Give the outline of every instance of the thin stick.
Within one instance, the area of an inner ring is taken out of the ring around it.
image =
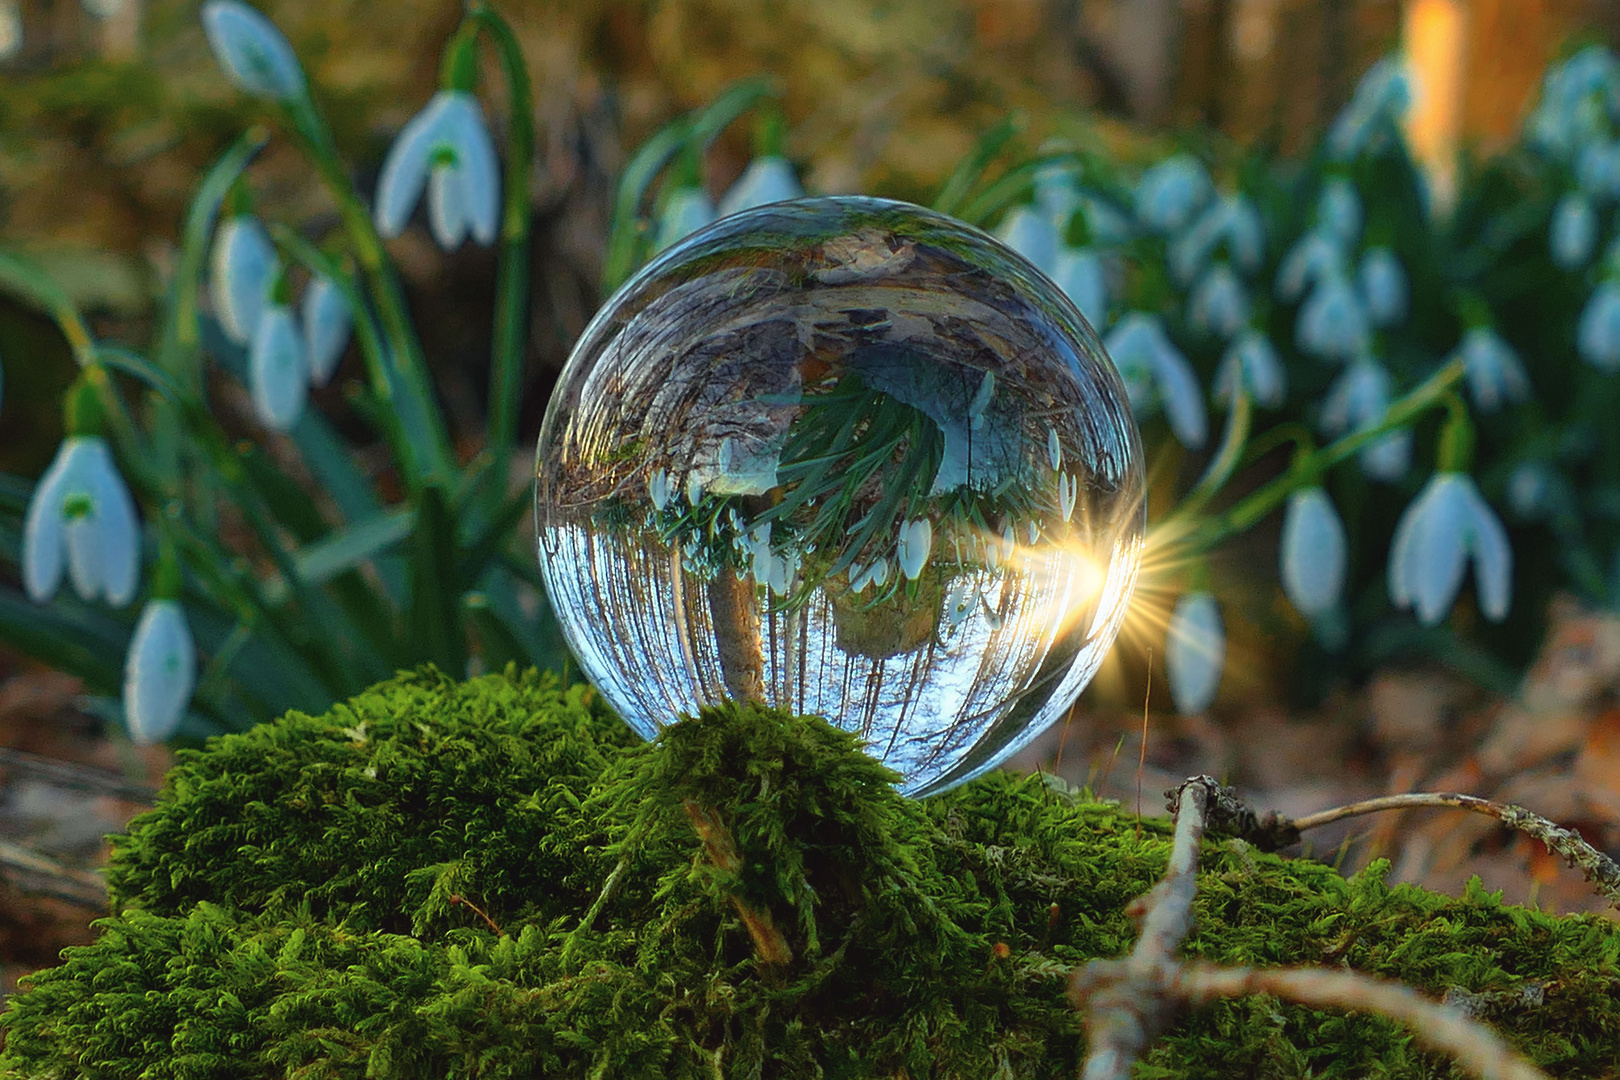
[[[1151,696],[1152,653],[1151,646],[1148,650],[1146,684],[1141,737],[1136,789],[1136,838],[1140,840],[1142,815],[1141,810],[1141,792],[1143,777],[1145,770],[1145,761],[1149,724],[1149,708]]]
[[[1484,1024],[1470,1019],[1460,1010],[1429,1000],[1402,984],[1348,970],[1321,968],[1282,968],[1278,969],[1228,968],[1196,963],[1182,967],[1173,990],[1194,1007],[1216,999],[1263,993],[1311,1007],[1338,1008],[1380,1014],[1407,1026],[1420,1044],[1451,1056],[1463,1069],[1483,1080],[1547,1080],[1547,1075],[1518,1054]]]
[[[91,909],[105,909],[107,902],[106,883],[98,873],[66,866],[47,856],[10,842],[0,840],[0,869],[8,883],[21,892],[48,895]]]

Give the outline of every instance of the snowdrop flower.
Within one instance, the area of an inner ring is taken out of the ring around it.
[[[30,598],[40,604],[52,599],[60,583],[65,563],[76,593],[87,601],[103,597],[114,606],[126,605],[135,593],[140,563],[140,528],[133,499],[117,471],[111,452],[103,438],[93,435],[68,436],[33,491],[25,516],[22,559],[23,583]]]
[[[1226,656],[1224,632],[1218,604],[1208,591],[1184,594],[1178,601],[1170,617],[1165,648],[1165,662],[1171,696],[1178,712],[1187,715],[1204,712],[1214,702]]]
[[[1178,154],[1146,170],[1139,181],[1134,198],[1136,214],[1140,221],[1151,230],[1167,234],[1176,233],[1186,226],[1211,195],[1213,187],[1206,169],[1200,161],[1188,154]]]
[[[1268,408],[1278,408],[1284,403],[1286,392],[1286,374],[1281,361],[1268,336],[1258,329],[1248,327],[1234,339],[1225,351],[1215,374],[1214,387],[1215,400],[1228,403],[1235,398],[1240,385],[1258,405]]]
[[[1528,124],[1528,136],[1532,143],[1556,158],[1567,159],[1580,147],[1601,136],[1607,120],[1605,100],[1614,94],[1617,81],[1616,60],[1604,47],[1594,45],[1583,50],[1562,64],[1549,69],[1544,80],[1542,98]]]
[[[945,610],[948,626],[953,629],[966,619],[978,605],[978,594],[968,582],[959,580],[952,585],[945,597]]]
[[[1369,345],[1371,333],[1366,313],[1353,288],[1342,275],[1332,274],[1318,284],[1299,311],[1296,324],[1296,340],[1300,350],[1323,359],[1350,360],[1364,353]]]
[[[216,61],[229,79],[243,92],[284,102],[303,96],[306,90],[305,78],[292,47],[278,28],[256,9],[238,0],[208,0],[201,8],[201,19],[210,48]]]
[[[1575,165],[1575,173],[1579,187],[1599,202],[1613,197],[1620,179],[1620,143],[1606,140],[1588,142],[1578,152]]]
[[[1049,277],[1054,276],[1061,239],[1050,218],[1031,207],[1021,206],[1010,211],[997,232],[998,238]]]
[[[1087,192],[1080,192],[1076,212],[1083,215],[1091,242],[1104,247],[1122,244],[1128,241],[1133,233],[1133,227],[1129,217],[1107,201]]]
[[[752,160],[739,178],[722,197],[717,206],[717,215],[723,217],[759,206],[800,198],[804,193],[791,163],[779,155],[765,155]]]
[[[444,250],[455,250],[469,234],[479,244],[489,246],[496,238],[499,215],[499,170],[494,146],[477,97],[465,90],[441,90],[403,127],[384,160],[376,195],[375,217],[378,232],[387,239],[401,234],[426,187],[429,223],[436,241]]]
[[[1230,195],[1216,200],[1189,227],[1172,241],[1167,252],[1171,271],[1178,282],[1184,285],[1192,281],[1224,242],[1230,262],[1248,274],[1258,270],[1264,257],[1264,228],[1256,209],[1243,195]]]
[[[1605,280],[1593,293],[1581,315],[1577,330],[1577,353],[1589,364],[1607,373],[1620,372],[1620,281]]]
[[[1345,274],[1346,256],[1343,246],[1336,237],[1314,228],[1302,236],[1290,250],[1279,267],[1275,288],[1278,299],[1293,303],[1327,277],[1334,274]]]
[[[256,414],[262,423],[274,430],[286,432],[300,417],[307,399],[310,375],[304,341],[291,310],[284,304],[273,304],[265,310],[249,351],[249,388]]]
[[[1512,552],[1504,528],[1467,474],[1456,472],[1437,472],[1402,516],[1395,531],[1388,569],[1389,591],[1393,603],[1400,608],[1413,608],[1421,624],[1436,626],[1449,610],[1462,584],[1468,558],[1474,560],[1476,589],[1482,614],[1496,622],[1506,617],[1510,602],[1512,575]]]
[[[328,383],[347,345],[352,331],[353,313],[343,292],[331,279],[317,275],[308,284],[301,300],[300,315],[304,333],[311,386],[322,387]]]
[[[1314,486],[1296,491],[1290,498],[1283,520],[1280,545],[1281,579],[1286,594],[1295,608],[1308,618],[1316,619],[1338,605],[1345,577],[1348,549],[1346,531],[1331,499],[1323,488]]]
[[[1407,316],[1409,288],[1406,274],[1397,256],[1388,247],[1376,246],[1364,250],[1358,269],[1359,286],[1366,306],[1366,312],[1373,326],[1385,328],[1398,324]]]
[[[1352,364],[1330,389],[1320,415],[1321,426],[1328,434],[1337,436],[1353,430],[1358,431],[1377,426],[1383,420],[1391,399],[1392,384],[1388,372],[1372,358],[1363,357]],[[1393,482],[1405,474],[1410,464],[1411,440],[1410,431],[1402,430],[1386,434],[1360,450],[1359,459],[1364,472],[1377,479]]]
[[[718,212],[709,197],[701,188],[683,187],[672,192],[659,217],[653,247],[654,253],[661,251],[716,220]]]
[[[1060,518],[1066,522],[1072,519],[1077,502],[1080,484],[1080,477],[1066,473],[1059,473],[1058,479]]]
[[[1529,396],[1531,387],[1523,366],[1514,350],[1491,327],[1477,326],[1468,330],[1454,356],[1461,358],[1470,393],[1476,406],[1483,412],[1494,412],[1505,402],[1521,402]]]
[[[1101,261],[1092,249],[1074,249],[1065,247],[1059,251],[1052,276],[1054,283],[1059,286],[1093,328],[1105,326],[1108,306],[1108,295],[1105,277]]]
[[[1320,193],[1317,210],[1318,225],[1347,245],[1355,244],[1360,235],[1363,223],[1363,210],[1359,193],[1352,182],[1342,177],[1336,177],[1329,180]]]
[[[1033,178],[1034,204],[1044,214],[1054,221],[1059,221],[1073,213],[1080,200],[1080,196],[1075,187],[1075,165],[1067,161],[1049,161],[1038,167]]]
[[[1564,195],[1556,205],[1552,215],[1549,239],[1550,254],[1555,264],[1566,271],[1574,271],[1582,268],[1590,261],[1597,242],[1598,224],[1596,211],[1590,199],[1584,193],[1572,192]]]
[[[1368,150],[1376,149],[1381,140],[1398,130],[1397,126],[1411,102],[1410,78],[1403,61],[1399,56],[1385,57],[1373,65],[1360,81],[1350,103],[1341,112],[1331,127],[1326,140],[1329,156],[1340,161],[1352,160]]]
[[[1243,285],[1229,264],[1223,262],[1215,265],[1196,286],[1189,300],[1189,320],[1194,327],[1228,339],[1248,322],[1250,314],[1250,303]]]
[[[1150,413],[1155,405],[1162,405],[1173,432],[1182,444],[1191,449],[1201,448],[1207,437],[1207,418],[1202,392],[1195,374],[1186,359],[1169,340],[1158,317],[1140,312],[1131,312],[1118,321],[1105,340],[1105,348],[1123,376],[1135,412],[1140,416]]]
[[[131,640],[126,659],[123,698],[126,719],[132,741],[141,746],[166,741],[176,730],[195,688],[196,666],[195,646],[180,603],[173,599],[153,599],[145,605]]]
[[[216,231],[210,257],[210,293],[218,320],[227,338],[240,345],[247,345],[252,341],[262,314],[270,299],[271,289],[281,272],[280,260],[266,231],[255,216],[244,214],[228,218]]]
[[[899,530],[897,558],[900,570],[907,580],[915,580],[922,572],[930,555],[932,539],[932,526],[928,519],[924,518],[904,523]]]
[[[673,493],[672,486],[668,472],[661,467],[650,472],[647,483],[649,497],[653,504],[656,511],[662,512],[669,506]]]
[[[852,567],[850,571],[850,589],[857,593],[864,592],[868,586],[874,586],[880,589],[888,582],[891,567],[886,557],[879,556],[872,564],[864,568]]]
[[[1508,507],[1518,518],[1528,520],[1535,518],[1548,506],[1553,485],[1551,470],[1543,463],[1536,461],[1528,461],[1518,464],[1508,478],[1505,491]]]
[[[1060,470],[1063,462],[1063,452],[1061,440],[1055,428],[1049,425],[1047,444],[1048,460],[1054,472]]]

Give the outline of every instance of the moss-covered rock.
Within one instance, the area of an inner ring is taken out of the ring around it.
[[[62,966],[34,975],[4,1013],[6,1073],[26,1077],[974,1077],[1072,1076],[1084,1047],[1080,1022],[1065,1001],[1066,972],[1083,960],[1126,952],[1135,936],[1123,908],[1163,872],[1168,829],[1031,778],[992,776],[923,803],[898,798],[887,773],[826,722],[751,709],[719,710],[673,727],[657,745],[638,746],[583,688],[514,673],[459,683],[424,670],[388,682],[318,718],[298,715],[181,755],[157,806],[117,842],[109,879],[114,910],[95,945],[66,950]],[[1382,868],[1353,878],[1213,840],[1207,847],[1190,953],[1219,962],[1340,965],[1402,979],[1436,995],[1454,987],[1504,1004],[1491,1020],[1523,1051],[1561,1077],[1614,1076],[1620,1048],[1620,928],[1594,917],[1557,918],[1505,905],[1477,888],[1458,900],[1382,883]],[[1452,1070],[1381,1018],[1332,1015],[1257,998],[1200,1009],[1151,1050],[1137,1076],[1448,1076]],[[779,962],[757,960],[761,934],[772,938]]]

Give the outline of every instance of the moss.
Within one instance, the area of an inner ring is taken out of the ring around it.
[[[1063,1000],[1067,969],[1085,959],[1123,953],[1135,938],[1123,908],[1163,872],[1168,829],[1033,778],[994,775],[923,803],[897,797],[888,774],[827,722],[751,709],[721,709],[671,728],[657,745],[637,745],[585,690],[513,673],[458,684],[427,669],[386,683],[318,718],[298,715],[181,755],[157,806],[117,841],[108,880],[114,909],[94,945],[66,950],[61,966],[35,975],[5,1013],[4,1071],[30,1077],[1031,1077],[1073,1075],[1084,1046],[1079,1021]],[[1190,953],[1221,962],[1336,964],[1403,979],[1437,995],[1453,987],[1506,1004],[1490,1018],[1512,1042],[1560,1077],[1612,1076],[1620,1040],[1620,928],[1593,917],[1557,918],[1509,906],[1475,888],[1459,900],[1383,883],[1384,866],[1348,880],[1326,867],[1258,854],[1234,842],[1209,842]],[[1380,1018],[1326,1014],[1254,997],[1193,1012],[1138,1067],[1138,1076],[1449,1076],[1453,1071]],[[748,921],[767,922],[791,960],[759,964]],[[1517,1004],[1527,986],[1544,988],[1540,1005]]]

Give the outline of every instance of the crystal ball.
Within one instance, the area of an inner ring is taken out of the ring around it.
[[[537,451],[537,552],[552,606],[580,667],[616,711],[644,737],[722,700],[749,700],[823,717],[858,736],[914,796],[938,792],[988,770],[1018,751],[1070,709],[1116,637],[1135,583],[1145,526],[1142,451],[1123,385],[1095,333],[1057,286],[990,235],[919,206],[874,198],[826,197],[779,203],[724,218],[665,251],[628,282],[591,321],[564,368],[545,414]]]

